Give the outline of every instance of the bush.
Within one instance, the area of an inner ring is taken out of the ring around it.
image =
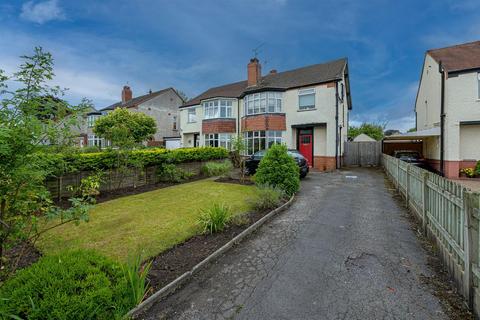
[[[202,210],[199,218],[199,222],[203,229],[203,233],[209,233],[211,234],[223,230],[231,218],[232,214],[231,213],[230,208],[223,204],[213,204],[213,206],[205,210]]]
[[[220,163],[218,162],[209,162],[202,166],[201,171],[202,174],[206,176],[218,176],[225,175],[232,170],[232,164],[230,160],[224,160],[226,161]]]
[[[18,271],[15,276],[4,283],[0,290],[0,314],[5,317],[12,317],[12,315],[26,319],[119,319],[135,306],[135,302],[129,293],[128,286],[120,265],[95,252],[94,251],[75,251],[57,255],[44,257],[28,268]]]
[[[163,165],[162,165],[158,172],[159,177],[161,182],[162,181],[167,182],[172,182],[176,183],[184,181],[190,179],[194,174],[177,167],[176,165],[172,164],[165,164]]]
[[[476,165],[475,170],[475,174],[479,176],[480,176],[480,160],[479,160]]]
[[[140,162],[143,166],[148,166],[168,164],[176,164],[184,162],[202,161],[206,161],[218,159],[224,159],[228,157],[228,152],[225,148],[205,147],[197,148],[182,148],[173,150],[169,150],[161,148],[143,149],[128,151],[128,165],[137,167]],[[34,156],[41,157],[46,166],[52,170],[52,174],[62,174],[71,172],[105,170],[116,168],[118,165],[118,156],[116,152],[111,150],[91,153],[39,153]]]
[[[258,211],[262,211],[275,208],[279,206],[286,197],[285,191],[278,187],[274,187],[267,185],[258,185],[257,190],[256,197],[252,200],[251,205],[254,210]]]
[[[258,185],[268,185],[282,189],[289,197],[298,191],[300,183],[300,174],[298,165],[295,161],[287,152],[287,147],[284,145],[273,145],[268,150],[263,158],[260,162],[255,177],[255,183]]]

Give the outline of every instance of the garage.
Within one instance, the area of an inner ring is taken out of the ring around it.
[[[181,138],[179,137],[164,137],[165,147],[167,149],[177,149],[181,147]]]

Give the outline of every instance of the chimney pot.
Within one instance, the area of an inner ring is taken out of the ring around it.
[[[270,74],[276,74],[277,72],[277,70],[276,69],[272,69],[270,72]]]
[[[124,103],[132,99],[132,91],[129,86],[124,85],[122,92],[122,103]]]
[[[256,58],[251,58],[250,61],[247,66],[247,72],[248,76],[247,79],[247,83],[248,87],[255,86],[259,84],[261,79],[261,64],[260,64],[258,59]]]

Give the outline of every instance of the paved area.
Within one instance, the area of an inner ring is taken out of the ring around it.
[[[461,184],[475,192],[480,192],[480,180],[476,179],[468,180],[470,179],[455,179],[454,181]]]
[[[426,265],[427,254],[421,247],[409,225],[404,207],[394,200],[385,183],[383,172],[376,169],[360,169],[327,174],[312,173],[302,183],[302,189],[293,205],[264,226],[255,234],[225,255],[172,296],[152,307],[143,318],[150,319],[446,319],[439,302],[430,289],[418,280],[422,275],[431,276],[432,272]]]

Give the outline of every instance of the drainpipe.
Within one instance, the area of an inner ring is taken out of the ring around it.
[[[444,160],[445,146],[445,139],[444,135],[445,127],[445,70],[444,70],[442,61],[440,61],[439,64],[439,68],[441,75],[441,97],[440,124],[440,170],[441,176],[445,176],[444,166],[445,158]]]
[[[335,153],[336,169],[339,169],[338,156],[339,156],[338,152],[339,142],[339,134],[338,130],[339,122],[339,118],[338,113],[339,113],[338,94],[338,81],[336,81],[335,84],[335,102],[336,114],[335,118],[336,124],[335,131],[336,129],[336,146]]]

